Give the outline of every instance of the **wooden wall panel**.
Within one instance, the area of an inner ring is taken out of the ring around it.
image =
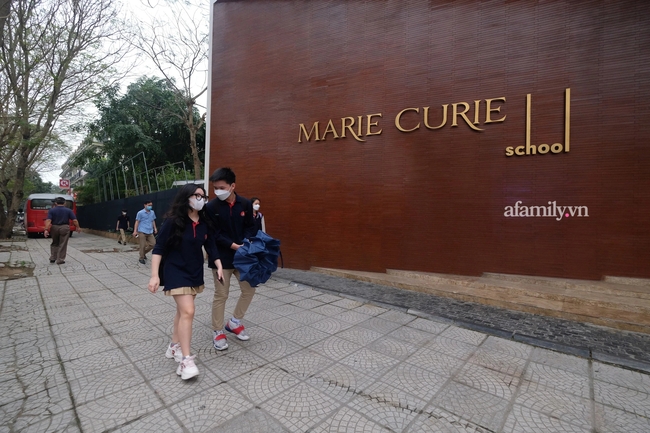
[[[650,43],[650,2],[634,1],[545,2],[385,0],[219,1],[214,4],[212,49],[211,152],[210,167],[231,166],[238,176],[237,191],[245,196],[260,196],[269,234],[281,239],[286,266],[296,268],[315,266],[377,271],[393,268],[474,275],[493,272],[599,279],[606,274],[650,278]],[[299,125],[320,122],[321,134],[331,118],[339,134],[341,118],[381,113],[381,135],[367,136],[362,144],[350,136],[298,143]],[[569,153],[505,157],[505,147],[525,144],[526,94],[532,94],[531,144],[564,142],[564,89],[571,88],[571,145]],[[503,211],[519,201],[526,205],[588,206],[589,218],[506,218]],[[443,104],[449,104],[448,123],[438,130],[399,131],[394,124],[395,115],[404,108],[419,107],[421,113],[409,112],[403,116],[404,128],[421,122],[422,107],[429,106],[432,125],[440,122]],[[452,103],[470,103],[469,118],[473,120],[475,99],[482,101],[478,132],[461,121],[452,128]],[[505,122],[485,124],[485,99],[506,97],[494,119],[506,115]]]

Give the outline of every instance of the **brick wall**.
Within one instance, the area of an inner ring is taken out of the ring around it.
[[[392,268],[473,275],[496,272],[598,279],[605,275],[650,277],[650,125],[650,2],[635,1],[540,2],[387,0],[383,1],[246,1],[218,1],[214,4],[212,49],[211,152],[210,167],[231,166],[238,176],[237,189],[243,196],[260,196],[269,234],[281,239],[286,267],[300,268],[316,266],[376,271]],[[565,143],[565,90],[570,87],[570,152],[506,156],[506,148],[526,145],[526,95],[530,94],[530,145]],[[504,217],[506,208],[520,201],[520,206],[587,206],[589,217],[551,218]],[[321,137],[331,118],[333,127],[323,140],[300,138],[300,123],[308,131],[318,120]],[[444,127],[428,130],[423,123],[423,107],[429,107],[429,127],[440,125],[444,103],[448,111]],[[503,122],[486,122],[487,99],[494,99],[490,116]],[[407,108],[400,120],[401,129],[421,128],[402,133],[395,125],[396,114]],[[354,122],[343,139],[341,122]],[[369,119],[377,124],[367,133],[368,114],[382,113]],[[359,117],[364,122],[357,142]]]

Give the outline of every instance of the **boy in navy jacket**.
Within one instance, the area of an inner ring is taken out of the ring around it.
[[[227,338],[224,333],[224,325],[225,305],[229,295],[230,281],[233,274],[239,279],[241,274],[233,266],[233,259],[236,251],[243,243],[244,239],[252,237],[256,234],[251,201],[235,193],[236,174],[229,168],[225,167],[216,170],[209,179],[218,200],[211,200],[206,207],[207,213],[212,220],[216,230],[216,244],[223,267],[223,282],[219,281],[212,263],[209,264],[213,271],[215,290],[212,307],[213,346],[217,350],[224,350],[228,348]],[[239,340],[246,341],[250,339],[241,322],[250,304],[255,293],[255,289],[246,281],[239,281],[241,294],[233,313],[233,317],[228,320],[225,330],[234,334]]]

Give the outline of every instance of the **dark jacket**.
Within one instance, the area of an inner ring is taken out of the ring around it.
[[[236,197],[232,207],[227,201],[223,201],[216,199],[209,201],[206,207],[206,212],[212,220],[215,227],[216,237],[216,243],[220,258],[224,269],[234,269],[233,260],[235,251],[229,247],[234,243],[239,245],[243,244],[243,240],[253,237],[256,233],[256,227],[253,218],[253,211],[251,202],[247,199],[235,193]],[[210,262],[208,267],[215,268],[214,263]]]
[[[208,228],[207,222],[193,223],[189,218],[183,233],[181,244],[175,248],[165,248],[172,234],[173,224],[171,219],[165,220],[158,235],[152,254],[159,255],[165,255],[164,268],[164,290],[169,290],[180,287],[196,287],[204,284],[204,259],[202,245],[206,250],[209,262],[214,266],[214,261],[220,257],[215,244],[214,232]]]

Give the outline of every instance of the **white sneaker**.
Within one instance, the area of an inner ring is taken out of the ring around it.
[[[166,358],[171,359],[173,358],[176,362],[180,363],[182,361],[183,355],[181,349],[180,343],[176,343],[176,344],[168,346],[167,350],[165,354]]]
[[[214,331],[213,342],[213,346],[216,350],[220,351],[225,350],[228,348],[227,338],[223,331],[219,330],[220,331]]]
[[[189,356],[184,358],[179,364],[176,371],[177,375],[181,376],[181,380],[187,380],[198,375],[199,373],[198,369],[195,364],[194,360],[196,355],[192,355],[194,356]]]
[[[251,338],[250,337],[245,330],[244,326],[240,323],[241,324],[236,324],[231,321],[233,320],[229,320],[225,327],[226,330],[230,332],[235,334],[238,339],[243,341],[247,341]]]

